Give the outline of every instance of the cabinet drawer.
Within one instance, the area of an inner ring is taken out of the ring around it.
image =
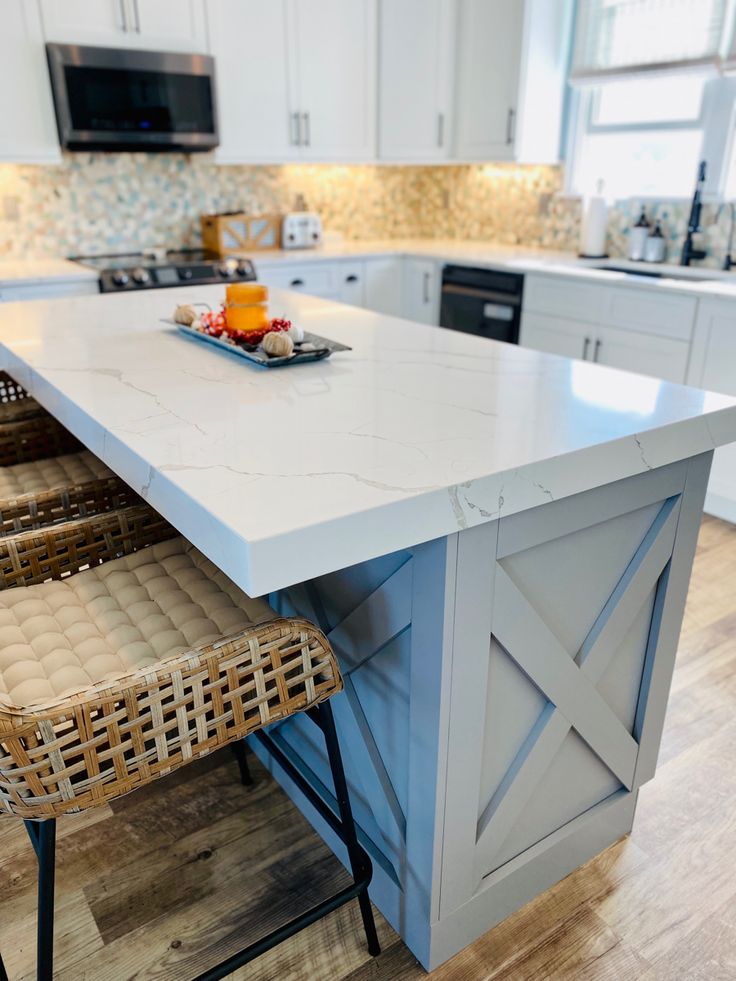
[[[339,291],[339,285],[337,267],[335,263],[306,262],[286,265],[257,267],[259,281],[274,288],[290,289],[309,294],[324,297],[335,297]]]
[[[551,316],[562,317],[595,323],[599,323],[607,319],[607,308],[610,304],[610,288],[604,285],[584,283],[562,276],[551,277],[532,275],[527,275],[525,280],[523,305],[526,310]]]
[[[665,290],[634,289],[617,287],[610,290],[611,295],[602,322],[620,329],[637,331],[689,342],[692,336],[698,300],[694,296],[668,294]]]

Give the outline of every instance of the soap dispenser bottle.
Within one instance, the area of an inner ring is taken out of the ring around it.
[[[641,213],[636,223],[630,230],[629,236],[628,259],[635,261],[642,261],[645,256],[645,250],[650,231],[650,224],[646,214],[645,208],[642,207]]]
[[[646,262],[657,263],[662,263],[665,259],[665,238],[659,221],[657,221],[653,230],[646,240],[644,258]]]

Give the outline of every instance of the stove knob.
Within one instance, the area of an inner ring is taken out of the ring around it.
[[[253,269],[251,263],[248,261],[239,261],[237,265],[237,274],[244,277],[253,275]]]
[[[119,269],[112,272],[111,277],[113,284],[119,287],[123,287],[127,285],[129,281],[129,276],[123,269]]]
[[[150,281],[150,274],[148,270],[142,267],[139,267],[133,270],[132,275],[134,282],[140,285],[144,285]]]
[[[221,276],[230,277],[234,276],[237,270],[237,262],[233,259],[225,259],[218,264],[217,269]]]

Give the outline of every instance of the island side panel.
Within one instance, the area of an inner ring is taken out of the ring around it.
[[[704,455],[459,533],[446,798],[439,918],[433,922],[429,969],[435,967],[631,829],[639,785],[653,776],[712,454]]]
[[[446,748],[448,743],[449,675],[454,629],[455,578],[457,535],[405,550],[282,591],[269,597],[273,606],[284,614],[300,613],[320,624],[332,643],[340,663],[346,690],[332,700],[360,837],[373,859],[374,877],[370,892],[372,899],[424,965],[429,961],[430,923],[438,918]],[[332,788],[321,736],[309,720],[297,716],[269,729],[291,760],[328,801],[332,799]],[[255,743],[252,747],[345,865],[344,847],[281,770]]]

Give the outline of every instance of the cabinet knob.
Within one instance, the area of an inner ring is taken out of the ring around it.
[[[348,283],[357,283],[358,281],[358,276],[353,274],[346,276],[345,282]]]
[[[293,279],[290,283],[290,286],[296,288],[304,286],[304,281],[300,278],[295,278],[297,279]]]

